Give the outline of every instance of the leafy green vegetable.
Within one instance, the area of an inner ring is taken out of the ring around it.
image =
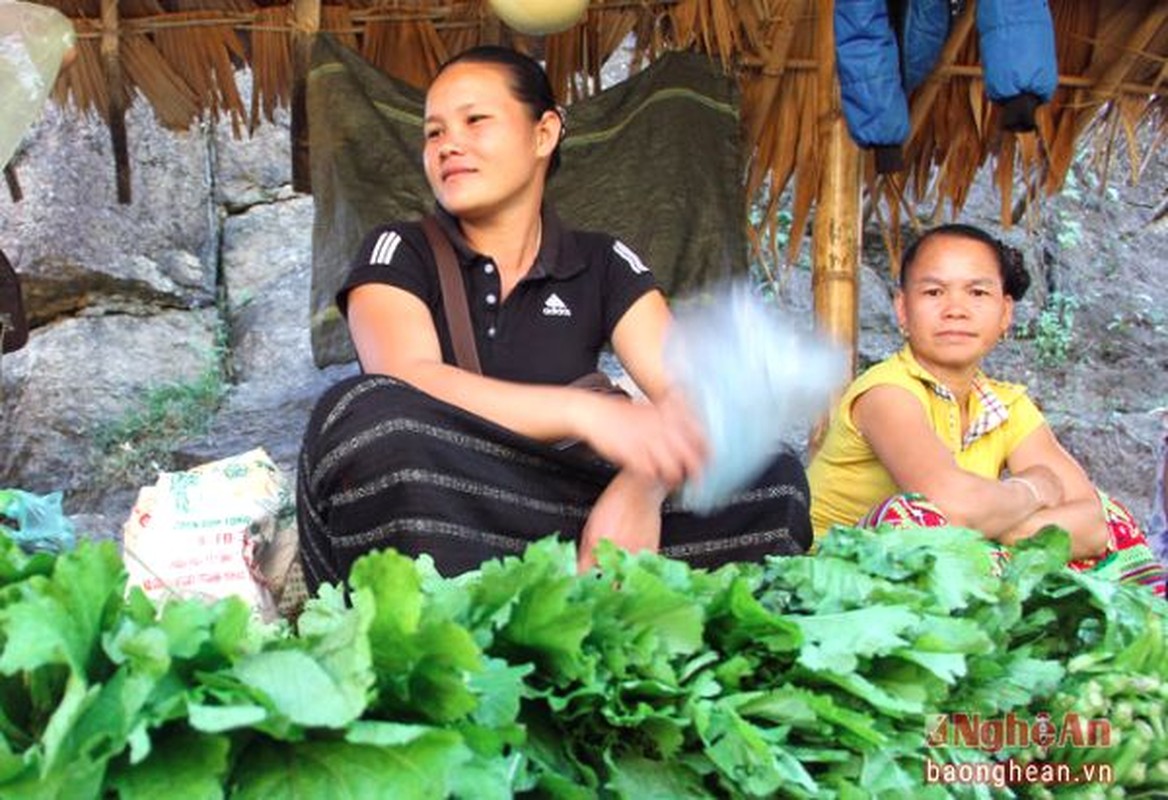
[[[112,546],[84,543],[70,554],[30,557],[0,541],[0,798],[453,797],[491,800],[522,796],[577,798],[810,797],[844,799],[1080,795],[1082,787],[952,787],[924,784],[925,761],[991,763],[1003,759],[1113,766],[1117,780],[1107,796],[1156,796],[1168,791],[1168,605],[1140,589],[1065,570],[1067,534],[1048,530],[1000,559],[977,532],[955,529],[870,532],[837,527],[814,555],[701,571],[658,556],[598,548],[601,571],[578,577],[573,547],[553,539],[454,579],[442,579],[428,560],[376,552],[356,562],[348,591],[324,586],[292,627],[259,624],[239,600],[154,603],[138,590],[126,592],[121,560]],[[930,723],[954,713],[997,719],[1008,713],[1030,722],[1040,715],[1107,722],[1117,735],[1090,748],[1061,740],[1046,748],[1003,741],[998,749],[927,740]]]

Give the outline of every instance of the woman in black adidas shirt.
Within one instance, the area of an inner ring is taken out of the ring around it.
[[[705,455],[703,436],[682,400],[672,391],[661,357],[670,312],[649,271],[629,247],[603,234],[566,230],[544,200],[545,181],[557,165],[564,123],[542,67],[524,55],[503,48],[483,47],[465,52],[443,66],[427,94],[424,126],[426,175],[439,204],[438,221],[452,243],[466,290],[482,376],[455,366],[433,255],[418,222],[387,225],[370,232],[338,297],[365,374],[332,388],[320,401],[308,428],[300,466],[299,501],[302,553],[310,586],[344,579],[353,560],[370,549],[391,546],[410,554],[429,553],[445,575],[474,568],[487,558],[520,551],[531,541],[555,533],[578,540],[581,569],[592,566],[594,544],[605,537],[630,550],[657,549],[701,565],[805,550],[810,541],[805,475],[795,456],[781,456],[756,486],[710,517],[698,518],[671,508],[668,493],[702,468]],[[598,352],[608,343],[649,402],[636,403],[566,385],[595,368]],[[584,442],[600,460],[555,446],[565,440]]]

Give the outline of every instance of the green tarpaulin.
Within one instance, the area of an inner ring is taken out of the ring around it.
[[[607,231],[629,243],[653,269],[664,288],[671,296],[746,269],[745,208],[735,83],[702,55],[671,52],[628,80],[568,108],[562,167],[548,187],[559,216],[574,227]],[[416,218],[431,210],[434,202],[421,168],[423,93],[374,69],[356,53],[323,34],[317,37],[307,94],[315,217],[313,237],[312,346],[318,367],[355,358],[344,323],[332,300],[364,235],[375,225],[390,220]]]

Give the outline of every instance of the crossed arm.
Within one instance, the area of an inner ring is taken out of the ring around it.
[[[1009,456],[1006,463],[1011,475],[1026,481],[1002,481],[985,478],[961,468],[932,428],[918,401],[907,390],[893,386],[876,386],[857,398],[852,407],[853,420],[901,491],[923,493],[942,510],[953,523],[982,530],[988,538],[1009,544],[1032,535],[1047,524],[1056,524],[1070,532],[1073,559],[1097,555],[1106,549],[1108,534],[1097,494],[1082,467],[1067,453],[1045,423],[1026,437]]]

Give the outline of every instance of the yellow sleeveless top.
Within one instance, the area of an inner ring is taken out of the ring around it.
[[[908,347],[870,368],[851,383],[832,415],[823,443],[807,470],[811,493],[811,519],[817,539],[833,524],[853,525],[875,505],[900,491],[852,420],[851,407],[858,397],[875,386],[892,385],[907,389],[920,403],[934,431],[952,453],[960,467],[983,477],[998,479],[1011,452],[1046,421],[1022,385],[991,380],[980,372],[975,377],[969,401],[969,429],[963,437],[958,403],[948,389],[918,364]]]

